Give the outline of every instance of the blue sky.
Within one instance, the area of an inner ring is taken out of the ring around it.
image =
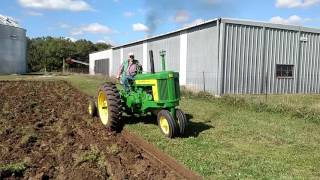
[[[163,33],[218,17],[226,17],[264,21],[286,24],[302,25],[311,27],[320,28],[320,0],[213,0],[108,0],[2,0],[0,8],[0,14],[12,17],[17,20],[22,27],[26,29],[28,37],[50,36],[61,37],[59,36],[68,37],[71,39],[86,39],[96,42],[108,42],[117,45],[136,40],[141,39],[149,35],[154,35]]]

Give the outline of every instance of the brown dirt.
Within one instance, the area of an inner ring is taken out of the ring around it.
[[[12,81],[10,82],[0,82],[0,179],[4,178],[13,179],[28,179],[32,178],[41,179],[179,179],[179,176],[173,171],[169,169],[147,154],[141,149],[130,144],[120,135],[109,132],[103,127],[97,118],[92,118],[86,113],[88,97],[70,86],[66,82],[58,81]],[[21,173],[1,172],[1,168],[15,163],[23,163],[27,169]]]

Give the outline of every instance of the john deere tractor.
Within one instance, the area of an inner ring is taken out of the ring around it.
[[[123,124],[123,113],[125,112],[133,114],[143,115],[150,114],[156,115],[159,128],[164,135],[169,138],[184,134],[188,122],[186,116],[183,111],[177,108],[179,106],[180,96],[179,73],[171,71],[166,71],[165,56],[165,51],[161,51],[160,53],[162,64],[162,72],[155,72],[154,67],[153,52],[149,50],[150,60],[151,72],[145,73],[138,73],[133,80],[129,91],[112,83],[105,83],[99,88],[96,102],[90,101],[88,109],[89,113],[93,116],[98,115],[102,123],[108,128],[114,131],[121,131]]]

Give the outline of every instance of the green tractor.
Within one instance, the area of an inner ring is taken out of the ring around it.
[[[161,131],[166,137],[171,138],[184,134],[188,123],[186,116],[183,111],[177,108],[179,106],[180,96],[179,73],[171,71],[166,71],[165,58],[165,51],[161,51],[160,53],[162,64],[162,72],[154,72],[154,67],[153,52],[149,50],[150,58],[151,73],[142,74],[142,72],[138,73],[134,78],[129,91],[125,91],[122,87],[118,88],[114,83],[105,83],[99,88],[97,96],[97,102],[90,101],[88,109],[90,115],[94,116],[98,115],[102,123],[110,130],[120,132],[123,127],[123,114],[124,110],[128,114],[136,114],[141,115],[152,114],[157,116],[157,122]]]

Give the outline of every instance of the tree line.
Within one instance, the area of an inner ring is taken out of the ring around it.
[[[93,43],[90,41],[82,39],[83,40],[78,40],[74,42],[69,39],[61,37],[60,38],[50,37],[40,37],[38,38],[27,39],[27,63],[29,72],[49,71],[61,71],[63,64],[63,60],[69,57],[80,61],[89,62],[89,54],[93,52],[108,49],[112,47],[110,44],[100,43]]]

